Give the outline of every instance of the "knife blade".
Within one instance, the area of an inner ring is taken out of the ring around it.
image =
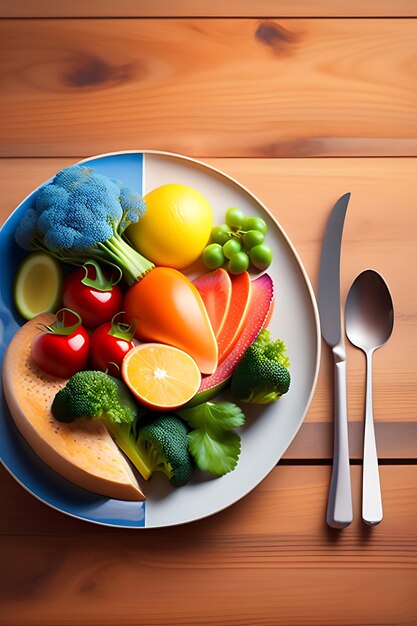
[[[339,341],[343,340],[341,329],[340,275],[340,259],[342,236],[346,212],[351,194],[346,192],[336,203],[333,208],[328,220],[323,241],[320,265],[318,300],[322,335],[327,344],[331,347],[337,345]]]
[[[346,393],[346,359],[344,337],[342,330],[342,313],[340,293],[340,260],[343,229],[347,210],[351,194],[346,192],[335,204],[329,217],[324,236],[320,264],[318,302],[320,317],[321,331],[323,338],[332,350],[334,361],[334,436],[333,465],[327,511],[327,523],[333,528],[344,528],[351,523],[353,518],[350,475],[348,439],[348,427]]]

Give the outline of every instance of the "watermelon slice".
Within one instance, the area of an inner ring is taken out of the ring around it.
[[[236,343],[244,326],[249,309],[251,298],[251,289],[252,285],[248,271],[231,278],[232,290],[229,311],[222,330],[217,338],[218,346],[218,363],[220,364],[228,355],[232,350]]]
[[[218,268],[217,270],[203,274],[195,279],[193,282],[200,294],[207,311],[216,339],[222,330],[229,311],[232,291],[232,283],[229,274],[223,268]]]
[[[231,352],[217,368],[215,372],[211,375],[203,377],[198,394],[185,406],[190,407],[212,399],[225,387],[238,363],[242,358],[248,347],[254,342],[260,331],[269,320],[270,316],[269,314],[274,302],[274,287],[272,279],[267,273],[252,281],[252,297],[248,313],[244,327],[237,342]]]

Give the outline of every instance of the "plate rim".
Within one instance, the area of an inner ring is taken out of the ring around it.
[[[145,150],[131,149],[97,154],[75,161],[72,165],[86,164],[90,161],[113,156],[131,154],[151,154],[176,158],[196,164],[215,173],[228,180],[242,190],[249,196],[263,209],[279,231],[292,253],[302,274],[311,302],[316,334],[316,345],[317,345],[312,386],[302,415],[292,437],[283,453],[276,459],[277,464],[282,456],[294,440],[304,421],[313,399],[317,384],[320,367],[321,353],[321,336],[319,312],[316,297],[309,277],[302,261],[295,247],[286,232],[277,219],[258,196],[231,175],[212,165],[193,157],[169,151],[149,149]],[[64,510],[42,498],[21,481],[5,463],[0,457],[0,463],[19,485],[27,492],[43,504],[56,511],[69,517],[85,522],[107,527],[139,530],[161,528],[170,528],[187,524],[208,518],[229,508],[244,498],[263,482],[272,471],[275,465],[269,470],[257,484],[247,490],[239,497],[228,504],[205,515],[180,522],[155,526],[146,526],[146,508],[145,510],[145,526],[134,526],[125,524],[106,522],[92,519]],[[44,181],[34,189],[15,207],[2,226],[0,232],[12,216],[26,200],[53,178],[53,176]]]

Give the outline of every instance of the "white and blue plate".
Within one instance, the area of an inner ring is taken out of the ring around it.
[[[223,223],[225,211],[232,206],[239,207],[248,215],[260,215],[268,224],[267,242],[273,250],[273,262],[268,270],[276,286],[276,302],[269,327],[273,337],[284,338],[290,360],[292,381],[290,391],[275,404],[261,407],[244,407],[248,422],[241,431],[242,450],[237,469],[221,478],[211,479],[197,474],[187,486],[177,489],[171,488],[164,475],[156,475],[143,486],[147,497],[146,503],[128,502],[98,496],[77,487],[51,470],[36,455],[20,435],[10,415],[2,393],[0,417],[0,455],[3,465],[24,488],[47,505],[71,516],[91,522],[116,527],[151,528],[175,525],[197,520],[223,510],[247,494],[260,483],[275,466],[290,444],[299,429],[311,401],[317,378],[320,354],[319,320],[315,299],[308,277],[294,248],[281,227],[259,200],[239,183],[216,169],[190,158],[168,153],[148,151],[131,151],[98,156],[83,161],[100,173],[123,181],[129,186],[143,194],[163,184],[180,183],[196,188],[209,200],[213,209],[215,223]],[[34,203],[39,187],[18,206],[0,231],[0,357],[2,361],[8,344],[23,321],[14,308],[12,297],[12,284],[17,267],[25,254],[14,241],[14,231],[24,211]]]

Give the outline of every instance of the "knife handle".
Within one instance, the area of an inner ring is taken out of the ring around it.
[[[329,526],[340,529],[348,526],[352,521],[353,517],[349,459],[348,430],[346,388],[346,361],[340,355],[340,349],[334,348],[334,357],[334,437],[333,466],[327,512],[327,522]]]

